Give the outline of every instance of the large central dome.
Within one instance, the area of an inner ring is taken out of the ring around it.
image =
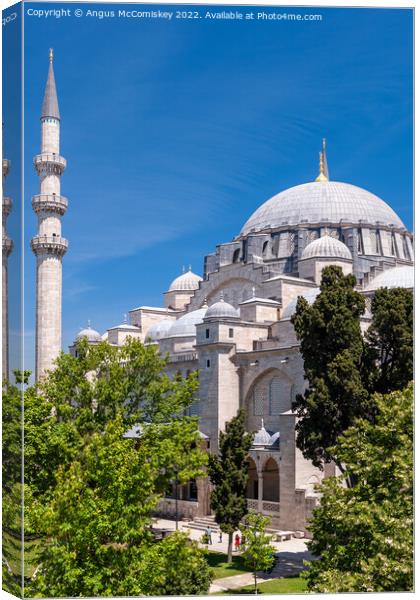
[[[315,181],[290,188],[274,196],[259,207],[247,221],[241,231],[241,236],[255,232],[287,226],[295,226],[302,223],[309,224],[317,224],[326,221],[332,224],[349,223],[357,225],[361,221],[366,224],[371,225],[381,224],[405,229],[404,225],[393,209],[377,196],[359,187],[345,183],[330,181]]]

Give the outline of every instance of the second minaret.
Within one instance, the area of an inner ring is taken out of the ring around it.
[[[40,179],[40,193],[32,198],[32,206],[38,217],[38,234],[31,239],[31,246],[37,261],[36,308],[36,377],[37,381],[48,370],[53,368],[53,364],[61,350],[62,288],[62,259],[68,248],[68,241],[61,236],[61,218],[67,210],[68,202],[61,194],[61,176],[66,166],[66,161],[60,154],[60,117],[53,66],[53,51],[50,50],[48,75],[41,115],[41,152],[34,157],[34,165]]]

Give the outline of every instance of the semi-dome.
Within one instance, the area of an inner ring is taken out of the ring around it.
[[[151,326],[147,332],[145,338],[146,340],[149,339],[154,342],[166,337],[167,337],[170,329],[175,322],[172,320],[166,319],[158,322]]]
[[[410,289],[414,288],[414,266],[402,266],[390,268],[376,276],[367,286],[364,291],[374,291],[382,287],[391,288],[401,287]]]
[[[351,252],[345,244],[339,240],[328,235],[324,235],[308,244],[304,249],[301,256],[301,260],[312,258],[335,258],[351,260],[352,258]]]
[[[76,337],[76,341],[78,341],[82,339],[86,339],[89,343],[102,341],[102,337],[99,332],[98,332],[92,328],[91,328],[89,324],[88,327],[83,329],[78,333]]]
[[[320,292],[320,290],[317,286],[317,288],[313,288],[302,294],[301,294],[289,302],[285,308],[282,314],[282,319],[290,319],[296,311],[296,308],[298,297],[303,297],[309,304],[313,303]]]
[[[197,310],[187,313],[174,322],[168,332],[167,337],[196,337],[196,325],[202,323],[208,307],[205,306]]]
[[[208,308],[204,318],[231,318],[238,319],[239,315],[238,310],[234,308],[231,304],[227,302],[221,296],[220,300],[215,303]]]
[[[348,223],[355,224],[364,223],[372,225],[379,223],[405,229],[404,225],[393,209],[380,198],[372,193],[362,188],[346,183],[330,181],[315,181],[288,188],[268,200],[255,211],[245,224],[240,235],[246,235],[267,229],[274,229],[285,226],[295,226],[302,223],[308,224],[318,224],[322,222],[328,222],[332,224]]]
[[[193,291],[199,288],[199,284],[202,279],[203,278],[194,273],[189,268],[189,270],[176,278],[171,283],[168,291]]]

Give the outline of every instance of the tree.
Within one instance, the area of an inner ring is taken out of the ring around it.
[[[90,348],[84,341],[79,345],[77,356],[60,355],[55,368],[36,388],[26,390],[25,435],[25,475],[31,494],[28,526],[48,540],[42,547],[37,575],[27,591],[27,595],[47,594],[57,596],[140,595],[148,592],[141,588],[145,557],[155,544],[151,531],[151,515],[165,492],[176,470],[178,481],[184,483],[195,477],[203,476],[208,457],[201,447],[197,418],[181,416],[192,400],[197,386],[197,376],[172,380],[163,371],[165,363],[153,348],[143,346],[139,341],[129,339],[121,348],[112,347],[105,342]],[[135,423],[140,434],[133,439],[124,436]]]
[[[174,532],[158,544],[153,545],[147,552],[142,564],[140,579],[140,586],[144,593],[151,596],[164,595],[198,595],[207,593],[212,579],[212,572],[205,557],[206,551],[199,548],[197,542],[189,540],[186,533]]]
[[[402,390],[413,378],[413,291],[403,288],[381,288],[376,291],[372,301],[372,322],[367,333],[367,339],[371,352],[371,359],[370,368],[374,376],[374,389],[381,394],[385,394],[395,390]]]
[[[324,480],[320,488],[322,495],[319,507],[314,510],[311,526],[313,540],[309,542],[309,549],[320,559],[311,562],[307,574],[309,589],[315,592],[359,592],[408,591],[413,590],[413,386],[409,385],[405,390],[382,396],[377,394],[375,399],[378,411],[375,423],[359,418],[338,440],[337,446],[333,451],[355,477],[356,484],[351,488],[343,486],[342,477],[332,477]]]
[[[298,298],[296,312],[292,319],[303,359],[305,376],[308,381],[308,386],[303,395],[298,395],[292,405],[299,418],[296,428],[297,434],[297,446],[302,450],[304,457],[311,460],[315,466],[322,468],[322,463],[336,459],[329,450],[336,442],[338,437],[351,425],[355,418],[370,412],[370,396],[361,375],[363,359],[365,351],[360,325],[360,318],[365,309],[365,300],[354,288],[356,281],[354,275],[344,275],[340,267],[330,266],[323,270],[319,294],[312,306],[302,297]]]
[[[266,534],[265,530],[270,521],[270,519],[259,514],[251,513],[245,518],[241,529],[243,548],[242,556],[247,567],[253,570],[254,578],[255,594],[258,594],[257,581],[257,572],[270,569],[275,564],[275,555],[276,549],[271,543],[273,536]]]
[[[241,409],[236,416],[226,423],[225,432],[220,432],[219,445],[220,451],[219,455],[210,455],[208,469],[211,482],[215,486],[211,495],[211,507],[215,512],[215,518],[221,530],[228,535],[228,563],[232,562],[232,549],[233,533],[237,530],[242,519],[247,513],[247,501],[246,496],[248,476],[248,469],[247,456],[252,443],[252,435],[245,432],[245,412]]]
[[[160,469],[158,460],[152,460],[156,453],[154,432],[146,432],[140,443],[123,437],[125,429],[122,418],[118,416],[106,426],[104,434],[95,433],[87,443],[79,458],[71,464],[70,468],[60,468],[57,477],[57,483],[51,502],[45,507],[43,503],[38,503],[34,510],[33,519],[39,521],[49,540],[40,553],[41,569],[34,582],[34,592],[45,595],[62,596],[111,596],[140,595],[149,592],[142,587],[145,566],[144,559],[153,543],[150,529],[152,512],[160,498],[156,485]],[[178,542],[179,557],[184,543],[181,538]],[[180,567],[177,561],[172,568]],[[170,580],[165,589],[170,587]]]

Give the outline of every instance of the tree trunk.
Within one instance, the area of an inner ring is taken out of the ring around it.
[[[257,573],[258,572],[254,571],[254,584],[255,588],[254,593],[257,594],[258,594],[257,581]]]
[[[233,533],[229,532],[228,537],[228,547],[227,562],[230,563],[232,562],[232,551],[233,537]]]

